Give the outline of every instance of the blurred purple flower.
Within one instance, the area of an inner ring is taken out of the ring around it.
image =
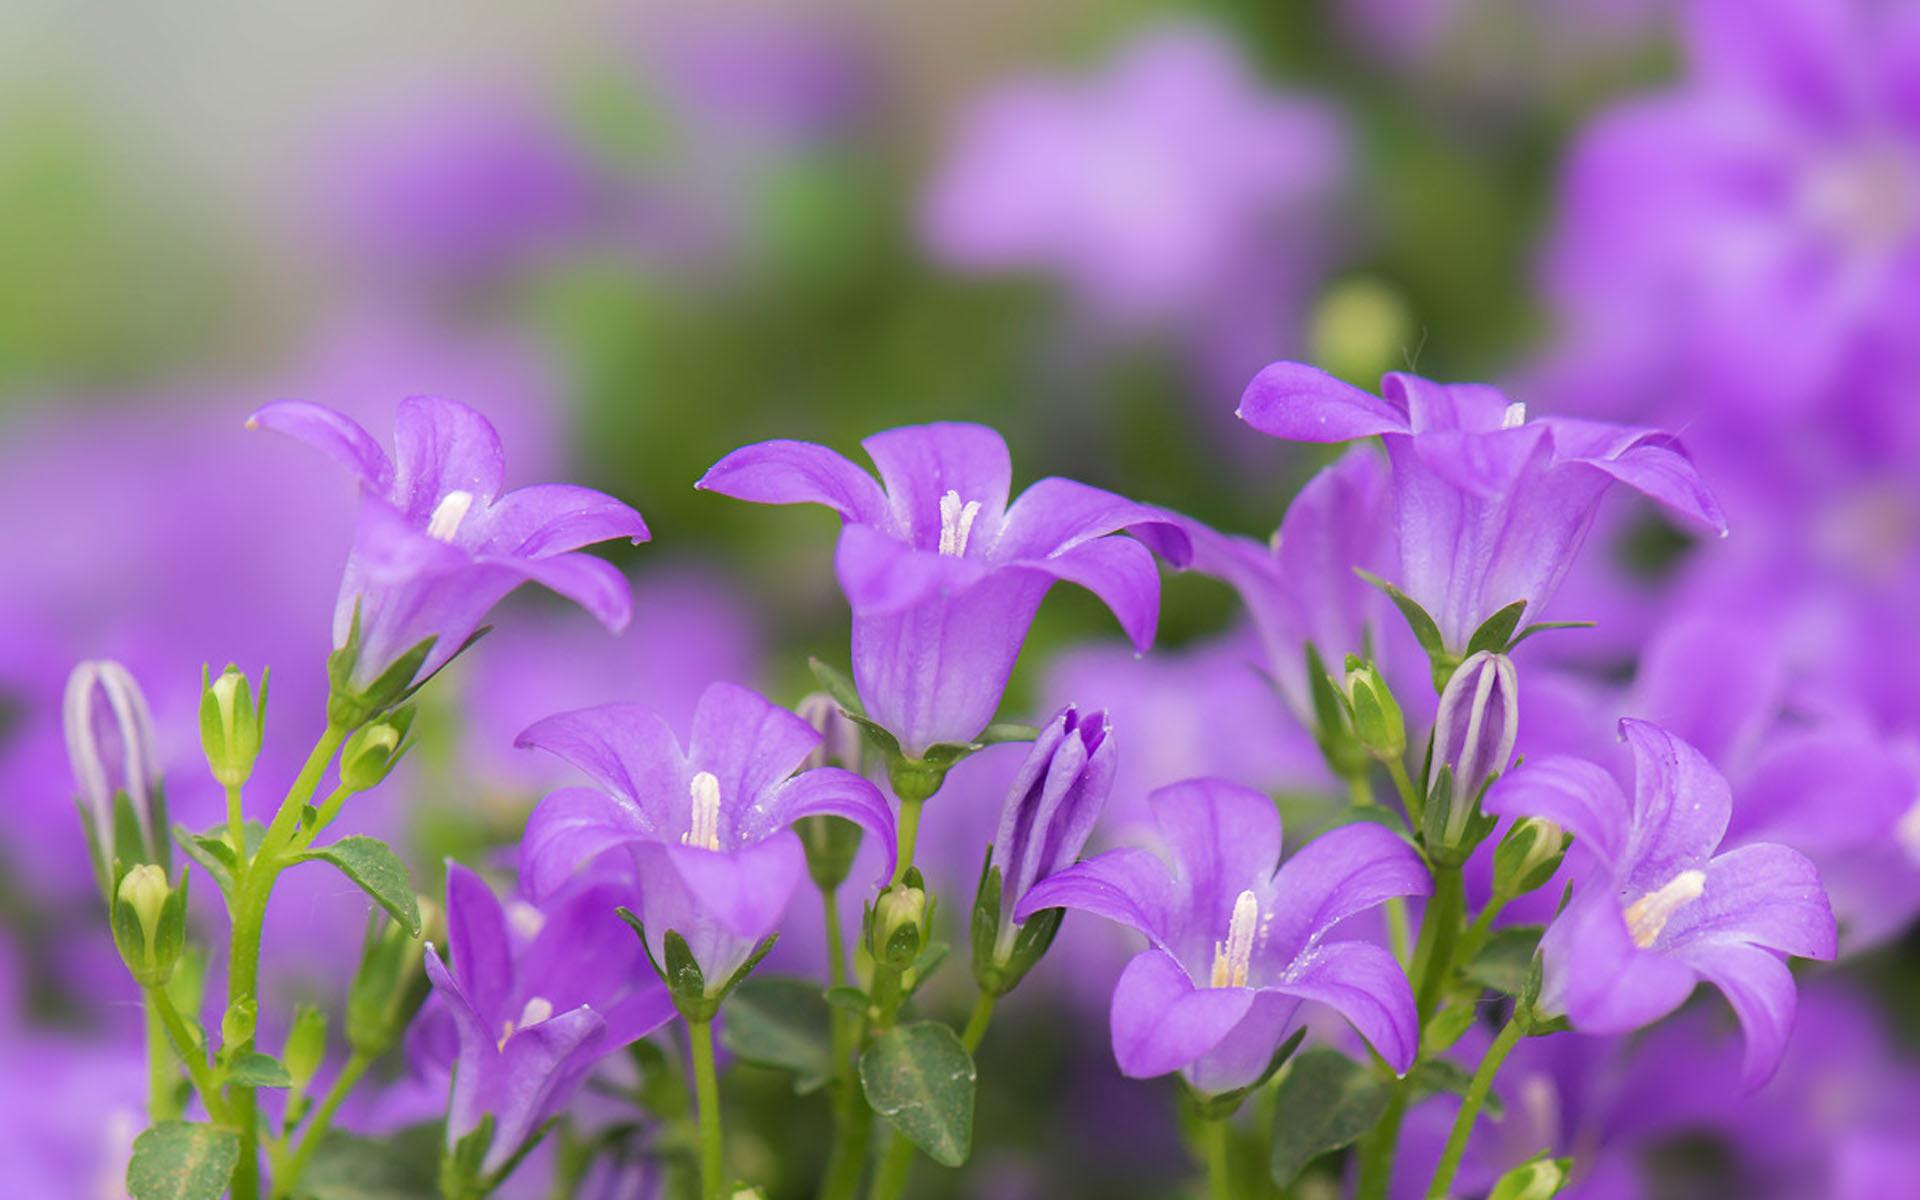
[[[1177,565],[1191,552],[1186,534],[1161,511],[1061,477],[1042,479],[1009,504],[1011,466],[1001,435],[985,426],[945,423],[885,431],[863,442],[883,482],[827,447],[796,441],[768,441],[737,450],[712,467],[696,486],[740,499],[769,504],[818,503],[837,511],[844,523],[836,555],[836,573],[853,610],[852,647],[854,677],[867,717],[893,733],[907,757],[919,757],[933,744],[969,744],[991,721],[1038,605],[1056,580],[1085,586],[1106,604],[1142,652],[1153,640],[1159,605],[1159,578],[1148,546],[1107,535],[1127,530]]]
[[[1605,769],[1581,759],[1538,759],[1503,779],[1486,799],[1487,812],[1546,817],[1570,832],[1593,867],[1577,887],[1574,899],[1543,936],[1543,1010],[1566,1014],[1577,1029],[1595,1033],[1625,1032],[1652,1023],[1678,1007],[1703,977],[1725,993],[1746,1032],[1745,1080],[1752,1087],[1766,1081],[1780,1060],[1793,1020],[1796,991],[1781,955],[1828,959],[1835,954],[1835,922],[1813,864],[1797,851],[1772,843],[1751,844],[1716,856],[1729,820],[1732,798],[1725,780],[1698,750],[1656,725],[1629,718],[1620,723],[1636,764],[1631,803]]]
[[[1087,911],[1144,933],[1151,945],[1128,964],[1115,989],[1111,1012],[1114,1054],[1124,1075],[1150,1077],[1177,1070],[1203,1094],[1231,1091],[1258,1079],[1305,1000],[1323,1004],[1345,1016],[1396,1071],[1405,1071],[1414,1059],[1418,1030],[1411,989],[1390,953],[1372,942],[1324,940],[1335,925],[1394,896],[1426,895],[1431,884],[1411,846],[1378,824],[1362,823],[1332,829],[1280,865],[1281,821],[1268,796],[1221,780],[1200,778],[1162,788],[1150,798],[1172,864],[1143,849],[1118,849],[1077,864],[1037,884],[1014,911],[1017,920],[1050,906]]]
[[[1400,372],[1386,375],[1378,398],[1303,363],[1279,362],[1262,370],[1243,395],[1238,414],[1259,432],[1296,441],[1336,442],[1381,435],[1391,459],[1402,588],[1435,619],[1448,649],[1459,654],[1483,620],[1514,601],[1527,600],[1526,618],[1539,619],[1579,549],[1601,499],[1613,482],[1624,482],[1690,520],[1725,534],[1725,519],[1677,439],[1660,431],[1565,418],[1527,420],[1526,409],[1489,385],[1443,385]]]
[[[475,1130],[487,1114],[494,1118],[493,1137],[481,1168],[484,1174],[499,1170],[547,1119],[562,1111],[578,1083],[598,1059],[653,1031],[675,1015],[671,997],[648,969],[632,935],[613,913],[619,897],[606,887],[580,891],[533,922],[539,928],[528,938],[516,937],[507,914],[488,885],[468,869],[452,863],[447,879],[447,934],[452,967],[429,945],[425,967],[441,1006],[450,1017],[457,1046],[445,1131],[450,1146]]]
[[[817,18],[761,11],[743,13],[717,10],[703,11],[648,36],[649,82],[663,91],[675,114],[711,142],[702,152],[722,152],[743,141],[783,147],[839,132],[862,117],[876,87],[872,67],[855,33]]]
[[[789,827],[797,818],[818,814],[841,816],[862,826],[885,850],[887,876],[892,875],[895,832],[892,812],[874,785],[846,770],[828,767],[794,773],[821,739],[802,719],[742,687],[717,682],[708,687],[694,715],[685,751],[665,721],[640,705],[614,704],[551,716],[524,731],[518,744],[550,751],[587,773],[599,787],[563,789],[546,798],[529,818],[521,849],[522,884],[537,898],[554,894],[585,863],[620,847],[631,855],[631,874],[622,877],[638,891],[636,910],[652,938],[674,931],[685,939],[715,995],[775,927],[805,867],[800,839]]]
[[[345,646],[358,616],[359,653],[352,666],[352,682],[363,687],[423,640],[435,639],[415,678],[429,676],[459,651],[491,608],[522,582],[535,581],[580,604],[610,629],[623,628],[631,612],[625,580],[610,563],[571,551],[622,536],[637,544],[650,536],[637,511],[602,493],[567,484],[538,485],[499,495],[505,458],[493,426],[476,411],[456,402],[417,396],[404,399],[397,409],[394,458],[358,423],[331,408],[299,401],[277,401],[254,412],[248,426],[272,429],[303,441],[350,470],[361,489],[359,518],[334,615],[334,646]]]

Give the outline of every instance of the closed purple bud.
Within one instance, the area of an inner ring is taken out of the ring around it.
[[[862,774],[864,735],[861,729],[845,715],[838,702],[824,692],[815,692],[803,698],[795,708],[796,714],[821,735],[821,742],[806,758],[802,770],[834,765]]]
[[[1022,924],[1009,919],[1014,907],[1034,885],[1077,861],[1111,791],[1115,773],[1116,751],[1107,714],[1103,710],[1082,714],[1070,705],[1056,714],[1039,736],[1010,788],[993,851],[992,866],[1001,872],[1000,923],[993,951],[994,962],[1007,963]]]
[[[161,772],[156,750],[152,715],[139,685],[122,664],[109,660],[88,660],[78,665],[69,677],[64,699],[63,719],[66,744],[82,808],[97,855],[96,867],[104,881],[110,878],[116,858],[129,862],[156,862],[166,867],[165,844],[161,831],[165,824]],[[138,847],[116,844],[116,796],[124,794],[142,842]]]
[[[1518,679],[1510,657],[1484,650],[1469,657],[1457,668],[1440,697],[1433,738],[1435,779],[1443,769],[1450,780],[1439,830],[1428,824],[1428,839],[1454,848],[1467,833],[1480,793],[1490,780],[1505,771],[1513,753],[1518,724]]]

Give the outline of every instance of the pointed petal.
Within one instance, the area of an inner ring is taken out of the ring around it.
[[[503,496],[485,512],[486,540],[476,549],[483,554],[533,558],[545,558],[601,542],[624,538],[637,545],[651,536],[639,513],[624,503],[597,490],[565,484],[547,484],[518,489]]]
[[[1102,601],[1118,621],[1137,652],[1145,653],[1153,644],[1159,608],[1160,582],[1152,553],[1141,543],[1123,538],[1104,538],[1084,543],[1052,557],[1020,562],[1020,567],[1084,587]]]
[[[1703,894],[1674,914],[1662,931],[1659,947],[1680,953],[1695,942],[1736,942],[1752,944],[1789,955],[1830,960],[1836,952],[1835,919],[1813,863],[1797,851],[1778,844],[1762,843],[1743,847],[1713,859],[1707,867]]]
[[[1443,384],[1408,373],[1392,372],[1382,378],[1382,395],[1406,414],[1411,432],[1454,431],[1469,433],[1486,433],[1501,429],[1511,404],[1507,395],[1490,385],[1471,383]]]
[[[1796,992],[1791,972],[1776,955],[1754,946],[1731,942],[1699,941],[1675,953],[1723,992],[1735,1011],[1744,1032],[1743,1083],[1750,1089],[1759,1087],[1772,1077],[1780,1062],[1795,1015]]]
[[[986,578],[994,568],[983,558],[945,556],[931,550],[919,549],[868,526],[850,524],[844,528],[836,546],[835,573],[851,607],[858,613],[880,615],[895,613],[943,596],[956,596]]]
[[[1236,414],[1261,433],[1290,440],[1323,443],[1339,442],[1391,432],[1409,432],[1410,428],[1406,409],[1345,383],[1317,368],[1294,362],[1277,362],[1262,369],[1244,391]]]
[[[1149,1078],[1175,1071],[1205,1055],[1226,1037],[1250,1009],[1256,993],[1246,988],[1196,989],[1182,967],[1168,953],[1152,948],[1134,957],[1123,971],[1113,994],[1110,1015],[1113,1050],[1122,1074],[1135,1078]]]
[[[1541,940],[1545,974],[1541,999],[1546,1009],[1566,1013],[1577,1030],[1595,1034],[1625,1033],[1648,1025],[1678,1008],[1690,994],[1697,978],[1688,966],[1668,956],[1639,948],[1632,940],[1619,907],[1603,887],[1589,886],[1557,917]]]
[[[1673,734],[1648,722],[1627,718],[1619,723],[1623,735],[1633,749],[1635,776],[1630,833],[1620,864],[1629,889],[1641,894],[1656,889],[1684,870],[1702,868],[1725,834],[1731,810],[1731,793],[1725,779],[1697,750]]]
[[[459,1044],[445,1124],[450,1145],[476,1128],[489,1108],[497,1077],[496,1037],[487,1020],[477,1013],[444,964],[432,944],[427,945],[422,963],[431,986],[452,1019]]]
[[[459,402],[428,396],[411,396],[401,401],[396,412],[393,482],[390,499],[408,518],[424,527],[438,502],[450,492],[463,491],[472,495],[479,506],[490,506],[500,490],[505,457],[493,425],[477,411]]]
[[[1151,852],[1134,847],[1112,850],[1079,863],[1038,882],[1016,903],[1011,917],[1022,924],[1035,913],[1049,908],[1065,908],[1087,912],[1139,931],[1157,944],[1165,944],[1170,937],[1177,903],[1176,885],[1165,864]]]
[[[1216,777],[1182,781],[1154,791],[1148,799],[1160,835],[1172,854],[1186,903],[1187,923],[1214,938],[1229,927],[1240,891],[1264,885],[1271,879],[1280,856],[1282,840],[1281,820],[1269,796]]]
[[[556,714],[532,724],[515,739],[515,747],[542,749],[573,765],[609,791],[637,806],[639,816],[658,836],[678,827],[690,798],[688,784],[691,774],[673,732],[655,712],[637,703],[612,703]]]
[[[354,420],[328,407],[303,401],[276,401],[257,409],[247,420],[247,428],[264,428],[290,436],[318,450],[348,469],[369,492],[383,496],[391,482],[393,469],[385,452],[376,439]]]
[[[494,560],[515,570],[521,575],[578,604],[610,631],[616,633],[625,628],[631,617],[631,595],[627,579],[612,563],[585,553],[568,553],[546,558]]]
[[[495,1172],[508,1162],[536,1129],[563,1106],[587,1071],[611,1045],[604,1037],[605,1020],[589,1008],[581,1007],[508,1035],[500,1054],[499,1077],[503,1086],[491,1109],[497,1117],[493,1141],[482,1163],[482,1171]]]
[[[609,849],[660,836],[658,830],[631,801],[588,788],[564,788],[546,797],[529,815],[518,853],[521,888],[536,901],[544,900],[563,888],[579,869]]]
[[[1314,948],[1271,989],[1328,1006],[1343,1015],[1396,1072],[1403,1075],[1411,1067],[1420,1038],[1412,988],[1391,953],[1372,943],[1349,941],[1323,944]]]
[[[1185,531],[1171,514],[1089,485],[1058,477],[1047,477],[1031,485],[1013,502],[999,535],[992,544],[993,557],[1000,560],[1045,558],[1102,536],[1131,530],[1148,539],[1150,546],[1179,566],[1192,556]]]
[[[768,791],[792,774],[821,740],[821,735],[795,714],[745,687],[716,681],[705,689],[696,707],[687,748],[689,768],[714,774],[720,786],[723,837],[744,824],[751,808],[761,803]]]
[[[1557,756],[1528,761],[1498,780],[1485,796],[1483,811],[1496,816],[1539,817],[1557,823],[1612,871],[1618,866],[1626,845],[1630,812],[1629,801],[1611,775],[1598,765],[1576,758]]]
[[[732,851],[715,851],[669,843],[658,846],[702,913],[737,938],[756,942],[775,930],[804,869],[804,854],[796,834],[783,830],[764,840]]]
[[[747,837],[762,838],[806,816],[825,815],[844,818],[863,828],[882,850],[884,862],[878,881],[883,884],[891,878],[896,865],[896,826],[892,810],[879,790],[870,781],[841,768],[823,767],[802,772],[781,785],[767,798],[763,812],[757,813],[744,830]]]
[[[710,468],[695,487],[743,500],[766,504],[818,503],[832,509],[846,521],[878,526],[886,525],[888,516],[885,497],[872,475],[828,447],[800,441],[773,440],[735,450]]]
[[[1638,490],[1682,518],[1724,536],[1728,529],[1724,513],[1679,440],[1656,430],[1565,418],[1550,418],[1539,422],[1553,432],[1557,460],[1580,463]]]
[[[641,966],[643,974],[632,991],[606,1009],[603,1014],[606,1024],[606,1040],[610,1047],[624,1047],[657,1030],[678,1015],[671,993],[653,974],[650,966]]]
[[[896,531],[917,549],[931,551],[938,548],[941,528],[940,502],[949,490],[957,494],[962,504],[977,502],[979,507],[970,535],[985,542],[997,536],[1004,520],[1010,488],[1011,468],[1006,444],[998,432],[981,424],[937,423],[887,430],[865,439],[862,444],[880,472]]]
[[[514,963],[503,909],[490,886],[474,872],[458,863],[449,862],[447,884],[447,945],[453,957],[452,972],[475,1009],[490,1018],[500,1014],[508,1005],[514,986]]]
[[[1326,931],[1348,917],[1396,897],[1429,895],[1431,879],[1417,852],[1404,840],[1385,827],[1369,822],[1358,822],[1335,828],[1314,839],[1288,859],[1274,877],[1271,926],[1255,952],[1289,962]]]

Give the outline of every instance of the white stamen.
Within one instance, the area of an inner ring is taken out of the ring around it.
[[[957,490],[948,490],[940,499],[941,526],[938,551],[942,556],[959,557],[964,556],[973,524],[981,506],[978,500],[963,502]]]
[[[1916,865],[1920,865],[1920,798],[1916,798],[1915,802],[1902,816],[1895,825],[1895,836],[1910,858]]]
[[[701,771],[693,777],[690,784],[691,808],[691,823],[689,831],[681,837],[682,844],[716,851],[720,848],[718,824],[720,801],[720,788],[716,776],[709,772]]]
[[[1527,415],[1525,402],[1513,402],[1508,405],[1504,411],[1501,423],[1502,429],[1509,429],[1518,427],[1524,424]]]
[[[1246,987],[1248,981],[1253,944],[1260,914],[1258,900],[1251,889],[1241,891],[1237,898],[1230,921],[1227,939],[1224,943],[1216,942],[1211,979],[1211,987]]]
[[[1678,874],[1657,890],[1644,895],[1627,907],[1624,916],[1633,940],[1642,948],[1650,948],[1674,914],[1701,896],[1704,890],[1706,876],[1701,870],[1686,870]]]
[[[428,536],[444,542],[452,542],[474,499],[473,493],[462,490],[455,490],[447,493],[438,503],[431,514],[426,531]]]

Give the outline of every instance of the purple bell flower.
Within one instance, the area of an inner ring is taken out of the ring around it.
[[[447,964],[434,946],[426,949],[425,967],[441,1009],[450,1018],[456,1046],[446,1132],[450,1147],[478,1128],[485,1116],[493,1117],[492,1140],[481,1164],[482,1174],[496,1172],[549,1119],[564,1108],[581,1079],[603,1057],[656,1030],[676,1013],[670,995],[647,969],[639,946],[614,912],[618,890],[603,884],[575,891],[545,914],[524,905],[510,917],[481,877],[456,864],[449,867],[447,894]],[[428,1036],[415,1044],[432,1046]]]
[[[1797,851],[1774,843],[1756,843],[1716,856],[1730,818],[1731,794],[1725,779],[1695,748],[1655,724],[1626,718],[1619,725],[1632,750],[1636,773],[1631,801],[1603,768],[1581,759],[1548,758],[1529,763],[1497,784],[1484,805],[1492,814],[1547,817],[1572,833],[1589,866],[1571,903],[1549,927],[1540,944],[1544,963],[1541,1009],[1564,1014],[1584,1033],[1621,1033],[1650,1024],[1677,1008],[1703,978],[1725,993],[1746,1032],[1745,1079],[1751,1087],[1767,1081],[1778,1064],[1793,1020],[1796,993],[1782,955],[1831,959],[1836,947],[1835,921],[1813,864]]]
[[[891,809],[872,783],[842,768],[797,771],[822,737],[799,717],[741,686],[714,682],[701,697],[685,749],[664,720],[637,704],[612,704],[548,717],[523,732],[517,744],[551,751],[588,774],[598,787],[561,789],[546,798],[529,817],[521,848],[522,883],[537,898],[555,893],[586,863],[617,847],[630,855],[622,887],[652,939],[672,931],[684,938],[704,974],[709,994],[718,994],[776,926],[806,866],[800,838],[789,826],[808,815],[839,815],[863,827],[885,851],[886,878],[892,876],[895,834]]]
[[[1443,385],[1400,372],[1384,376],[1381,397],[1369,394],[1311,366],[1281,361],[1263,369],[1244,393],[1238,414],[1257,430],[1276,437],[1309,442],[1337,442],[1382,435],[1391,461],[1399,539],[1401,588],[1434,619],[1447,650],[1459,656],[1483,621],[1514,601],[1527,600],[1526,617],[1540,617],[1581,546],[1604,492],[1617,480],[1642,492],[1682,517],[1725,534],[1725,518],[1676,437],[1656,430],[1566,418],[1527,420],[1525,407],[1486,384]]]
[[[770,504],[821,503],[839,513],[844,523],[836,555],[837,575],[853,611],[852,666],[865,716],[895,735],[905,758],[919,758],[934,744],[969,744],[990,723],[1039,603],[1056,580],[1083,585],[1107,604],[1139,651],[1150,647],[1158,617],[1159,581],[1149,546],[1179,566],[1191,556],[1188,538],[1167,513],[1061,477],[1042,479],[1009,504],[1011,468],[1006,445],[997,432],[979,425],[944,423],[885,431],[862,443],[880,472],[880,482],[833,450],[803,441],[768,441],[737,450],[712,467],[696,486],[744,500]],[[1124,529],[1148,544],[1107,537]]]
[[[456,402],[418,395],[401,401],[396,414],[395,453],[391,458],[359,423],[332,409],[301,401],[278,401],[255,411],[247,424],[292,435],[336,460],[357,478],[363,500],[334,615],[334,646],[347,646],[358,613],[358,649],[349,682],[363,689],[426,638],[436,639],[413,678],[430,676],[464,646],[491,608],[522,582],[535,581],[584,607],[612,631],[624,627],[631,613],[625,581],[614,565],[572,550],[624,536],[637,545],[650,536],[639,514],[623,503],[591,489],[561,484],[538,485],[500,494],[505,459],[495,429],[479,412]]]
[[[1198,778],[1160,789],[1149,799],[1171,862],[1141,848],[1114,849],[1037,883],[1013,911],[1017,921],[1052,906],[1084,910],[1140,931],[1151,944],[1124,969],[1112,998],[1111,1023],[1114,1053],[1123,1074],[1142,1079],[1178,1070],[1199,1092],[1218,1095],[1259,1079],[1304,1001],[1327,1005],[1345,1017],[1397,1072],[1409,1069],[1417,1049],[1418,1024],[1410,985],[1389,952],[1370,942],[1327,939],[1339,922],[1397,896],[1426,895],[1431,881],[1415,850],[1386,828],[1368,822],[1343,826],[1318,837],[1279,867],[1282,823],[1269,797],[1223,780]]]

